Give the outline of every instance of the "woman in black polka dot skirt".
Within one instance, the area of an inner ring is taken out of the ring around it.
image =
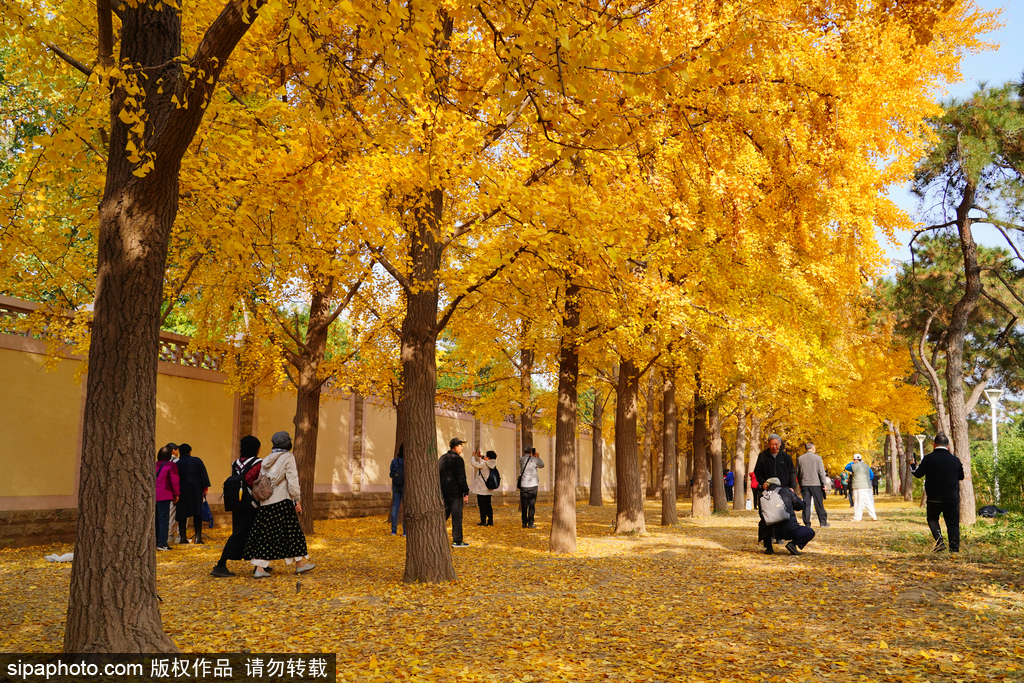
[[[288,432],[277,432],[272,437],[273,451],[262,461],[262,473],[269,477],[273,486],[273,493],[268,499],[261,503],[243,552],[244,559],[249,559],[256,568],[254,575],[257,579],[269,577],[270,573],[265,570],[271,560],[284,559],[287,565],[295,563],[297,575],[311,570],[316,566],[310,562],[305,538],[300,526],[297,513],[301,512],[300,491],[296,463],[291,451],[292,441]]]

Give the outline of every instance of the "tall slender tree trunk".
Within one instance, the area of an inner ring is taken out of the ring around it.
[[[522,335],[520,355],[520,392],[524,402],[523,408],[520,414],[521,449],[533,448],[533,413],[532,390],[532,378],[535,355],[534,351],[530,346],[531,324],[529,320],[523,319],[522,324]],[[518,450],[517,458],[524,450]]]
[[[632,360],[623,360],[620,365],[619,378],[617,389],[616,424],[616,533],[645,533],[644,500],[638,457],[637,418],[638,409],[637,400],[640,379],[636,365]]]
[[[883,459],[886,464],[886,494],[894,494],[896,489],[895,484],[896,475],[894,471],[894,463],[891,457],[890,441],[888,434],[888,426],[883,441]]]
[[[960,520],[962,524],[973,525],[976,520],[975,502],[969,445],[968,422],[964,385],[964,364],[963,351],[969,318],[977,304],[982,292],[981,271],[977,261],[977,246],[974,240],[972,230],[973,221],[969,215],[975,201],[976,187],[968,181],[962,200],[957,209],[957,225],[964,264],[965,284],[962,297],[953,308],[947,328],[945,373],[946,377],[947,401],[951,431],[951,444],[954,454],[962,461],[965,477],[960,483]]]
[[[763,418],[751,409],[750,414],[750,438],[748,444],[747,475],[746,479],[747,489],[747,499],[753,503],[754,492],[750,482],[749,474],[753,472],[760,449],[761,437],[761,430]]]
[[[456,580],[447,531],[439,479],[435,406],[437,381],[436,368],[436,340],[438,332],[438,275],[444,248],[438,236],[444,196],[439,188],[424,194],[422,203],[413,210],[410,234],[411,280],[413,288],[406,292],[406,312],[401,331],[401,350],[406,428],[404,437],[406,486],[404,498],[407,537],[404,582],[439,582]]]
[[[560,343],[559,358],[558,402],[556,410],[555,459],[555,476],[551,533],[549,543],[549,551],[559,553],[574,553],[577,546],[577,534],[575,501],[577,474],[577,458],[576,447],[579,361],[578,330],[580,324],[579,285],[569,284],[566,289],[563,317],[563,335]]]
[[[675,396],[674,368],[665,371],[662,393],[663,425],[663,452],[661,476],[661,492],[662,508],[661,523],[664,527],[678,524],[677,500],[677,441],[678,423]]]
[[[202,75],[190,83],[181,78],[181,11],[175,7],[149,0],[120,7],[119,58],[114,58],[109,5],[98,7],[103,39],[98,60],[103,66],[123,65],[123,71],[146,85],[136,97],[145,113],[144,148],[152,154],[153,167],[141,177],[135,175],[142,163],[131,161],[126,148],[135,122],[120,120],[128,95],[123,81],[115,86],[110,98],[110,135],[104,192],[98,211],[97,283],[88,362],[74,562],[72,566],[63,649],[68,653],[149,653],[178,651],[162,627],[157,597],[153,531],[155,523],[154,462],[159,325],[168,242],[178,212],[179,174],[182,157],[193,139],[225,63],[264,3],[229,3],[208,30],[188,63]],[[171,97],[192,104],[189,109],[176,107]]]
[[[723,458],[722,422],[721,415],[721,400],[716,400],[710,410],[710,430],[711,478],[713,490],[714,511],[723,512],[728,510],[728,503],[725,492]]]
[[[709,474],[707,464],[707,449],[709,437],[707,425],[707,405],[699,393],[700,389],[699,382],[694,397],[693,448],[693,468],[691,494],[691,516],[697,518],[706,518],[711,516],[711,494],[709,486]]]
[[[895,495],[902,491],[901,484],[902,480],[901,473],[901,459],[899,455],[899,451],[896,445],[896,436],[893,422],[887,420],[885,423],[887,427],[886,439],[886,443],[888,450],[888,463],[892,488],[891,492]]]
[[[746,479],[745,454],[747,440],[746,433],[746,404],[741,404],[738,412],[733,467],[734,478],[733,493],[733,510],[743,510],[745,506],[744,483]]]
[[[653,488],[652,481],[656,470],[652,465],[654,453],[655,429],[655,415],[656,403],[655,392],[657,380],[657,373],[653,367],[650,373],[645,402],[645,422],[640,461],[642,489],[644,498],[646,497],[648,487]]]
[[[594,397],[592,431],[592,461],[589,500],[589,506],[603,506],[602,496],[603,480],[603,435],[604,401],[600,388],[594,387]]]

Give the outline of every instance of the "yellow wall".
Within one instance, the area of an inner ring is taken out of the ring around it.
[[[448,414],[436,415],[436,432],[439,457],[449,450],[449,443],[452,438],[458,437],[467,442],[471,449],[473,441],[473,431],[474,423],[472,418],[464,419],[453,417]],[[464,451],[463,455],[467,457],[471,454],[471,451]]]
[[[362,491],[389,491],[391,487],[390,473],[390,464],[395,452],[395,432],[397,420],[394,410],[389,406],[378,405],[365,401],[363,429],[364,433]]]
[[[578,481],[580,486],[590,486],[593,459],[592,438],[581,436],[578,440]]]
[[[156,447],[168,442],[187,443],[192,447],[192,455],[203,460],[211,482],[211,494],[219,491],[224,480],[229,476],[231,461],[238,457],[237,445],[233,443],[235,419],[235,395],[226,392],[224,385],[162,374],[157,376]],[[210,500],[216,500],[216,495],[211,495]]]
[[[6,446],[0,449],[0,497],[74,496],[84,387],[76,383],[74,375],[81,365],[80,361],[58,360],[54,370],[44,368],[45,356],[4,349],[0,349],[0,427]]]
[[[261,457],[269,454],[272,448],[271,438],[277,431],[286,431],[294,437],[294,419],[296,404],[296,394],[291,391],[281,391],[270,397],[258,394],[256,404],[256,419],[253,430],[255,435],[261,442]]]
[[[351,437],[350,412],[351,402],[349,397],[330,401],[325,393],[321,401],[320,421],[317,445],[317,453],[315,473],[315,483],[317,490],[334,491],[351,491],[350,454]]]

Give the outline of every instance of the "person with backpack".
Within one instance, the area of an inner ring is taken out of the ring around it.
[[[543,462],[537,455],[535,448],[524,448],[524,454],[518,461],[521,511],[523,528],[536,529],[534,522],[536,500],[539,486],[539,478],[538,469],[546,467]]]
[[[220,559],[209,575],[216,577],[229,577],[236,575],[227,568],[227,560],[242,560],[244,548],[257,514],[258,505],[252,496],[252,488],[259,476],[262,464],[258,457],[261,446],[259,439],[250,435],[242,438],[240,442],[240,455],[231,465],[232,474],[224,484],[224,506],[232,515],[232,532],[226,542]]]
[[[405,477],[404,474],[404,444],[399,446],[398,452],[391,462],[390,466],[389,475],[392,481],[392,500],[390,512],[391,531],[391,535],[397,535],[398,518],[400,507],[404,494]],[[402,522],[402,536],[406,535],[404,528],[404,516]]]
[[[299,522],[298,515],[302,510],[300,486],[295,458],[291,452],[292,440],[288,432],[280,431],[272,436],[273,450],[263,459],[260,474],[253,486],[253,496],[260,503],[255,520],[243,550],[243,559],[250,560],[255,567],[254,578],[263,579],[271,576],[267,569],[271,560],[284,559],[287,565],[295,564],[297,575],[314,569],[316,565],[309,562],[307,543]]]
[[[768,448],[760,452],[755,463],[754,472],[757,481],[761,483],[762,491],[768,487],[767,481],[771,478],[775,478],[791,491],[797,488],[796,469],[790,456],[782,446],[782,441],[780,435],[772,433],[768,439]],[[771,552],[771,536],[762,516],[759,522],[758,529],[758,541],[765,544],[766,552]]]
[[[191,455],[192,447],[186,443],[178,445],[179,459],[177,464],[180,483],[180,496],[177,504],[176,515],[180,534],[179,543],[188,545],[187,529],[188,519],[192,520],[195,531],[195,535],[192,542],[196,544],[204,544],[202,537],[202,505],[206,493],[210,486],[210,481],[204,462],[199,458]]]
[[[493,516],[492,497],[493,491],[490,487],[494,480],[492,473],[497,473],[496,452],[487,450],[486,456],[482,457],[478,448],[472,455],[470,464],[474,468],[475,472],[470,485],[470,492],[476,494],[476,498],[479,509],[480,519],[478,526],[493,526]]]
[[[171,461],[173,450],[165,446],[158,451],[155,475],[156,513],[156,543],[158,551],[169,551],[168,538],[170,506],[177,501],[179,496],[179,478],[176,464]]]
[[[766,524],[768,535],[765,554],[774,554],[772,540],[787,540],[786,549],[793,555],[800,555],[802,550],[815,536],[814,530],[799,523],[796,516],[796,511],[804,509],[804,501],[791,489],[782,485],[778,477],[771,477],[766,480],[761,500],[761,521]]]

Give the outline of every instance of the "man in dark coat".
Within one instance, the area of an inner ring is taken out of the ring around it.
[[[781,485],[777,478],[773,477],[767,480],[765,490],[778,492],[784,503],[789,517],[785,520],[767,527],[770,538],[777,540],[789,540],[785,548],[793,555],[800,555],[802,550],[815,536],[814,530],[797,522],[795,511],[805,509],[804,501],[789,488]],[[769,554],[774,553],[770,540],[764,553]]]
[[[464,542],[462,526],[464,503],[468,502],[469,488],[467,481],[465,462],[461,456],[463,446],[466,442],[457,437],[450,440],[450,450],[439,458],[439,469],[441,488],[445,506],[446,519],[452,518],[452,532],[453,548],[466,547],[470,544]]]
[[[768,443],[768,448],[760,452],[755,464],[754,473],[763,490],[767,488],[767,480],[771,478],[777,478],[784,487],[795,489],[797,485],[796,474],[796,469],[790,456],[781,446],[781,437],[774,433],[769,436]],[[758,528],[758,540],[765,545],[767,553],[772,550],[771,534],[768,533],[768,528],[761,518]]]
[[[918,478],[925,477],[925,489],[927,500],[927,522],[935,540],[933,551],[944,551],[945,547],[939,523],[940,514],[945,518],[950,553],[959,552],[960,540],[959,518],[960,490],[959,482],[965,478],[963,466],[960,460],[948,450],[949,440],[945,435],[940,433],[934,438],[934,450],[923,457],[921,463],[915,468],[911,465],[914,476]]]
[[[205,465],[201,459],[191,455],[192,447],[188,444],[180,444],[178,448],[180,456],[178,463],[178,467],[180,486],[180,495],[176,510],[176,517],[178,524],[181,544],[189,543],[187,536],[187,522],[191,517],[195,530],[195,537],[192,543],[201,544],[205,543],[202,539],[202,505],[206,492],[211,485]]]

